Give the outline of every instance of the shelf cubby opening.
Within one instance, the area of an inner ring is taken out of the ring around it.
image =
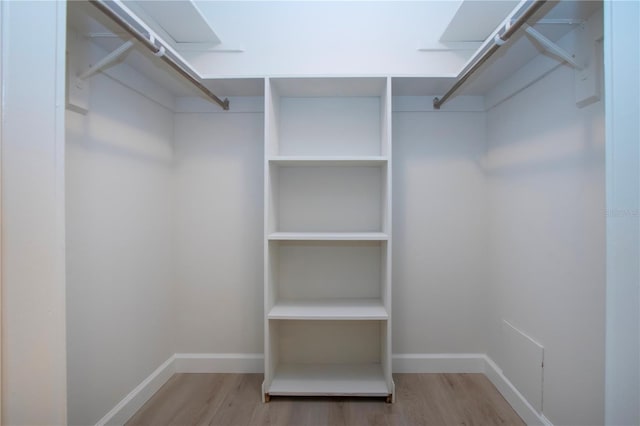
[[[384,225],[385,197],[388,192],[386,187],[387,167],[385,162],[379,165],[349,166],[317,166],[308,167],[296,165],[289,166],[272,165],[270,169],[270,211],[270,233],[275,232],[385,232]]]
[[[272,335],[277,336],[274,340],[274,357],[277,352],[277,360],[273,366],[272,380],[267,390],[270,395],[340,395],[385,396],[391,394],[386,377],[384,363],[384,335],[387,321],[272,321]]]
[[[367,78],[363,79],[345,78],[276,78],[270,80],[270,109],[272,116],[270,122],[270,146],[267,153],[276,156],[324,156],[328,155],[349,156],[383,156],[388,153],[385,144],[387,127],[384,119],[387,106],[386,99],[386,78]]]
[[[340,305],[372,304],[371,300],[377,300],[384,306],[382,298],[383,294],[384,265],[387,243],[380,241],[270,241],[269,246],[270,268],[269,293],[273,302],[269,310],[280,303],[298,304],[311,303],[333,305],[338,309]]]

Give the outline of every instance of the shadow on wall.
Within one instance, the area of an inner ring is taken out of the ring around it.
[[[127,158],[135,162],[171,166],[173,153],[173,113],[165,108],[117,84],[113,84],[108,76],[98,75],[91,79],[93,97],[91,97],[89,111],[86,115],[70,111],[66,115],[66,143],[85,148],[90,152]],[[134,110],[122,106],[139,104],[141,102],[146,103],[145,107]],[[158,120],[158,116],[164,116],[163,120]],[[100,95],[109,92],[109,96]],[[156,125],[160,122],[161,126]]]
[[[581,108],[576,107],[573,92],[573,70],[567,66],[563,66],[536,83],[520,95],[510,99],[488,111],[487,115],[488,127],[488,149],[484,170],[488,176],[507,176],[514,177],[535,174],[573,172],[578,169],[603,167],[605,154],[603,102],[600,101]],[[563,87],[562,93],[552,92],[553,87]],[[539,101],[546,98],[546,102]]]

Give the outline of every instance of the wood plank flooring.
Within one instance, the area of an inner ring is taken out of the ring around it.
[[[521,425],[525,424],[483,374],[395,374],[396,392],[396,404],[386,404],[383,399],[369,398],[309,398],[275,397],[267,404],[261,403],[262,374],[176,374],[127,422],[126,426],[143,425],[224,425],[232,426],[249,425],[253,426],[268,425],[332,426],[379,425],[390,426],[441,425]]]

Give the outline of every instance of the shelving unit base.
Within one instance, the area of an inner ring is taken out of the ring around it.
[[[342,364],[338,365],[332,364],[327,365],[309,364],[290,364],[279,366],[270,387],[264,394],[270,396],[351,396],[374,397],[390,397],[391,393],[385,380],[381,364]]]

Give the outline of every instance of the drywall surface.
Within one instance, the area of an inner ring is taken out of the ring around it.
[[[88,115],[67,111],[66,178],[67,262],[68,425],[93,425],[174,353],[174,324],[172,226],[172,153],[173,113],[102,74],[97,74],[89,80],[91,94]]]
[[[487,336],[487,265],[488,258],[486,246],[487,233],[486,186],[482,163],[486,149],[485,112],[393,112],[393,353],[485,353]]]
[[[605,2],[605,74],[607,149],[607,268],[606,425],[640,424],[640,318],[640,151],[638,142],[640,138],[640,80],[640,48],[638,44],[640,33],[637,24],[640,20],[640,4],[636,2]]]
[[[64,68],[66,4],[59,2],[42,2],[12,1],[0,3],[2,21],[0,39],[2,99],[0,109],[2,153],[2,198],[1,203],[2,242],[2,417],[0,423],[9,425],[66,424],[65,276],[64,265]]]
[[[176,321],[176,353],[261,353],[263,348],[263,188],[264,116],[262,112],[224,113],[179,113],[175,115],[175,167],[174,171],[175,207]]]
[[[394,114],[394,275],[393,304],[395,353],[486,353],[487,302],[486,297],[486,190],[481,162],[486,148],[485,114],[481,112],[408,112]],[[263,270],[262,266],[263,116],[260,112],[240,113],[177,113],[175,117],[175,179],[176,339],[176,353],[262,353]]]
[[[604,118],[602,101],[580,109],[576,107],[573,93],[574,73],[568,66],[562,66],[525,90],[490,110],[487,115],[488,145],[486,172],[489,186],[490,284],[489,289],[490,339],[489,354],[499,365],[507,363],[516,368],[518,360],[506,360],[501,321],[506,320],[544,346],[544,375],[542,412],[553,424],[564,425],[604,424],[605,203],[604,156]]]
[[[183,56],[201,73],[207,76],[350,75],[455,75],[477,46],[465,51],[421,51],[420,48],[438,49],[444,47],[438,40],[460,5],[459,1],[411,2],[381,1],[368,2],[318,1],[293,2],[229,1],[201,2],[197,5],[223,42],[213,51],[182,51]]]

